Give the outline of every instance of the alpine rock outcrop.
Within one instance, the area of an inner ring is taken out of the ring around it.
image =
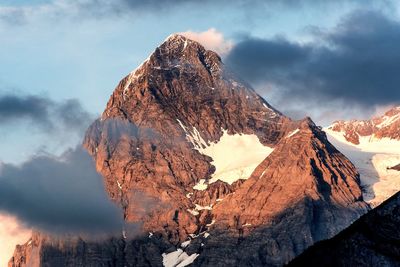
[[[387,142],[400,140],[400,134],[399,130],[400,126],[400,105],[387,111],[384,115],[375,117],[369,120],[336,121],[328,128],[333,131],[342,133],[345,140],[353,144],[357,145],[361,145],[371,143],[378,140]]]
[[[230,72],[216,53],[206,50],[198,43],[179,35],[172,35],[154,51],[145,62],[121,81],[112,94],[104,112],[88,129],[83,145],[95,159],[97,169],[103,176],[109,197],[123,207],[125,220],[140,226],[140,230],[134,233],[124,228],[121,236],[97,242],[87,241],[81,238],[59,239],[38,232],[28,243],[18,247],[8,266],[31,266],[38,262],[42,266],[161,266],[282,266],[315,242],[333,236],[369,209],[363,199],[358,172],[352,163],[328,141],[325,133],[308,118],[295,122],[272,107],[247,84]]]

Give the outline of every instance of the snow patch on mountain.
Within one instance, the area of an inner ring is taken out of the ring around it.
[[[194,209],[195,210],[191,209],[188,209],[186,210],[194,216],[198,216],[200,213],[198,211]]]
[[[400,154],[400,140],[392,139],[386,137],[382,138],[378,138],[374,135],[364,136],[359,136],[359,140],[360,144],[357,145],[347,141],[344,137],[345,133],[341,131],[341,132],[331,130],[330,127],[324,129],[326,133],[333,137],[340,142],[345,143],[358,149],[365,152],[383,153]]]
[[[296,134],[300,131],[299,129],[295,129],[295,130],[289,133],[286,137],[287,138],[289,138]]]
[[[182,248],[186,248],[191,242],[191,240],[188,240],[183,242],[182,241],[181,246]]]
[[[382,122],[377,125],[376,126],[376,127],[381,128],[388,126],[397,121],[400,119],[400,113],[398,114],[397,114],[393,116],[388,116],[386,115],[382,117]]]
[[[199,215],[200,214],[199,211],[206,210],[212,210],[212,204],[208,206],[203,206],[196,204],[195,205],[195,209],[187,209],[188,212],[195,216]]]
[[[358,170],[360,174],[361,184],[363,191],[364,200],[372,206],[376,206],[384,201],[400,190],[400,171],[388,169],[400,163],[400,141],[387,138],[377,139],[372,136],[360,137],[360,144],[356,145],[345,140],[342,132],[338,132],[327,128],[324,129],[327,134],[329,141],[340,151],[351,160]]]
[[[199,210],[197,211],[204,210],[212,210],[212,205],[207,206],[203,206],[196,204],[195,205],[195,210]]]
[[[200,179],[200,181],[192,188],[196,190],[201,190],[199,191],[207,189],[208,185],[211,182],[208,182],[204,179]]]
[[[127,81],[124,88],[123,93],[123,98],[125,99],[127,96],[129,92],[130,85],[136,81],[140,76],[139,74],[144,65],[149,62],[150,58],[151,55],[149,55],[138,67],[130,72],[127,77]]]
[[[162,254],[163,260],[163,266],[166,267],[182,267],[187,266],[192,263],[193,263],[195,259],[200,255],[195,253],[189,255],[181,249],[176,249],[178,250],[168,253],[164,253]]]
[[[206,141],[202,138],[198,130],[194,127],[186,127],[178,118],[177,121],[181,127],[184,131],[186,135],[186,139],[194,146],[194,148],[199,150],[208,145]]]
[[[197,190],[202,190],[206,189],[208,185],[219,180],[231,184],[240,179],[248,179],[254,170],[273,150],[273,148],[263,145],[258,139],[257,135],[239,134],[229,135],[226,130],[223,130],[223,134],[219,141],[201,147],[197,146],[197,148],[201,153],[210,157],[213,159],[212,164],[215,166],[216,170],[209,181],[201,179],[198,184],[193,187]],[[196,143],[204,144],[200,139]]]

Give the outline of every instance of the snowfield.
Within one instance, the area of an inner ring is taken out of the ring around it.
[[[163,260],[163,266],[168,267],[183,267],[189,265],[200,255],[195,253],[189,256],[188,254],[181,249],[176,249],[178,250],[168,253],[169,254],[165,253],[162,254]]]
[[[364,137],[360,137],[360,145],[355,145],[345,140],[342,132],[338,132],[325,128],[329,141],[340,151],[349,158],[359,171],[364,200],[374,207],[378,205],[400,190],[400,171],[387,169],[400,163],[400,141],[387,138],[378,139],[373,136]]]
[[[192,142],[201,153],[210,157],[213,159],[212,164],[216,169],[208,183],[203,179],[200,180],[198,184],[194,186],[194,189],[199,190],[205,190],[209,184],[216,182],[218,180],[231,184],[240,179],[248,179],[254,170],[273,150],[271,147],[265,146],[261,143],[256,135],[237,134],[229,135],[226,130],[223,130],[223,134],[218,142],[209,144],[202,140],[197,130],[193,130],[193,134],[187,139]],[[196,146],[198,144],[204,144],[204,146]]]

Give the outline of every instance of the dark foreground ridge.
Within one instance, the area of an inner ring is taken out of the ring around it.
[[[400,164],[396,165],[390,168],[390,169],[394,169],[395,170],[400,171]]]
[[[376,208],[363,216],[349,227],[331,239],[319,242],[308,249],[302,254],[291,262],[288,266],[294,267],[299,266],[333,266],[337,267],[344,266],[400,266],[400,192],[399,192]]]

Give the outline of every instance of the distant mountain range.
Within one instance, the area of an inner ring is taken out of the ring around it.
[[[336,121],[328,128],[335,132],[339,132],[342,134],[346,141],[356,145],[368,146],[373,146],[375,142],[380,142],[387,141],[384,143],[388,145],[392,142],[396,142],[400,140],[400,134],[399,130],[400,126],[400,106],[392,108],[388,111],[382,116],[375,117],[369,120]]]
[[[324,129],[327,133],[331,142],[354,163],[361,175],[361,183],[364,193],[364,199],[373,206],[378,205],[391,196],[400,191],[400,175],[396,170],[400,162],[400,107],[395,107],[386,112],[383,116],[376,117],[369,120],[362,120],[340,121],[335,122],[330,126]]]

